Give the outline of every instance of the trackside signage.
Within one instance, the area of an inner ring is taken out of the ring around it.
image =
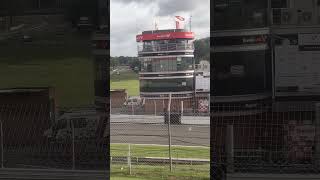
[[[302,51],[320,51],[320,34],[299,34],[298,37],[299,50]]]
[[[138,42],[152,40],[159,40],[176,39],[193,39],[194,37],[194,33],[192,32],[167,32],[165,33],[147,34],[141,34],[136,36],[136,41]]]
[[[319,72],[320,64],[320,34],[297,34],[296,36],[284,35],[280,36],[283,40],[276,45],[274,50],[275,54],[275,90],[276,96],[320,96],[320,70]]]

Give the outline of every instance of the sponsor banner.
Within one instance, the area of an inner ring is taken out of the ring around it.
[[[264,44],[268,42],[268,36],[266,35],[252,35],[248,36],[234,36],[218,37],[214,37],[213,40],[213,45],[216,46],[222,46],[239,45],[248,45],[259,44],[263,43]]]
[[[234,65],[230,67],[230,71],[232,75],[237,76],[243,76],[245,73],[245,69],[243,65]]]
[[[302,51],[320,51],[320,34],[299,34],[298,37],[299,50]]]
[[[136,37],[136,41],[138,42],[150,40],[158,40],[175,39],[193,39],[194,37],[194,33],[192,32],[162,32],[164,33],[149,34],[145,34],[137,35]]]
[[[302,51],[320,51],[320,45],[307,45],[303,46],[299,46],[299,50]]]
[[[298,40],[299,44],[300,45],[320,45],[320,34],[299,34],[298,36],[299,42]]]
[[[316,41],[312,46],[313,41],[308,35],[307,38],[303,40],[299,39],[299,44],[293,44],[288,42],[282,44],[275,47],[275,82],[276,96],[301,96],[320,95],[320,71],[319,73],[320,64],[319,60],[320,56],[320,46],[316,45]],[[301,38],[301,36],[298,37]]]

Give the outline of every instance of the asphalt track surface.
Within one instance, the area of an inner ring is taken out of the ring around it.
[[[129,118],[123,118],[123,119],[116,115],[111,115],[111,133],[111,143],[121,143],[144,144],[155,144],[168,145],[168,139],[169,135],[168,128],[168,124],[163,124],[163,117],[159,116],[132,116]],[[208,123],[204,123],[205,119],[209,120],[209,117],[188,117],[193,120],[187,124],[186,121],[182,121],[183,124],[177,125],[171,125],[171,133],[172,145],[195,146],[210,146],[210,126]],[[194,122],[200,122],[197,124]]]

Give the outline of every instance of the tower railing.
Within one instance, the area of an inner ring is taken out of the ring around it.
[[[193,44],[181,43],[169,43],[165,44],[149,45],[139,45],[138,47],[138,51],[139,55],[140,53],[155,52],[171,51],[175,51],[194,50],[194,46]]]
[[[296,25],[317,25],[319,24],[319,20],[317,19],[316,14],[315,12],[311,10],[309,11],[297,11],[296,9],[290,8],[272,8],[272,10],[270,14],[271,18],[271,24],[274,26]]]

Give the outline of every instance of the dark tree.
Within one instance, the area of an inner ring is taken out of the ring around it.
[[[210,38],[205,38],[203,39],[195,40],[194,44],[195,48],[194,54],[195,56],[196,63],[199,63],[200,60],[208,60],[209,62],[210,56]]]

